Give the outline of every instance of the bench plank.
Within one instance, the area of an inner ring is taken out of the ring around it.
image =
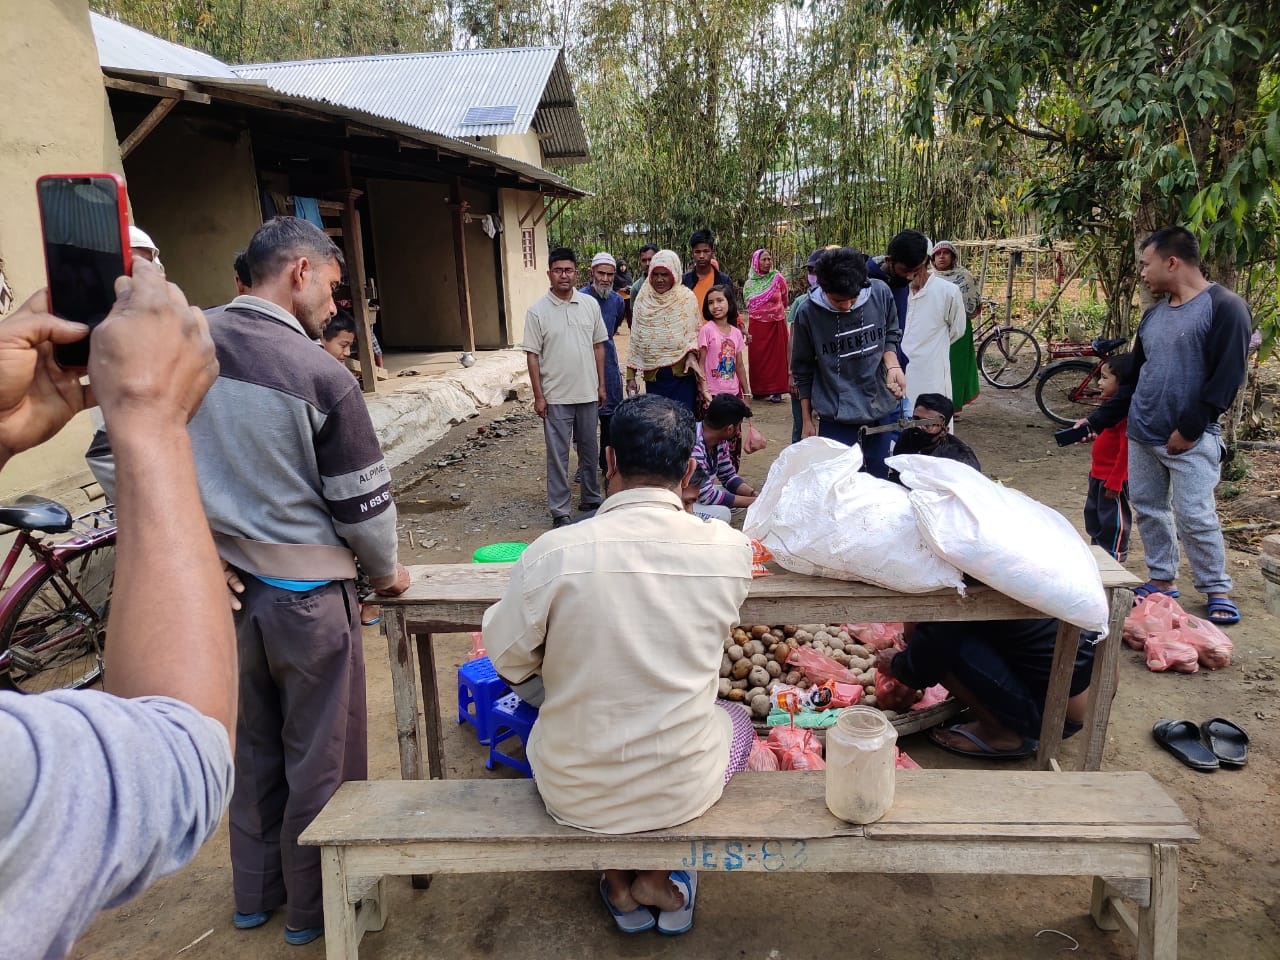
[[[665,830],[607,838],[611,841],[667,840],[868,838],[881,840],[923,838],[969,839],[1024,838],[1033,840],[1096,841],[1142,840],[1175,843],[1198,839],[1186,817],[1148,773],[1060,773],[1032,771],[899,770],[894,806],[883,820],[864,828],[842,822],[830,814],[825,805],[824,772],[744,773],[734,777],[719,802],[698,819]],[[473,844],[539,841],[549,845],[588,839],[594,835],[558,824],[548,816],[532,780],[497,779],[489,780],[352,782],[344,784],[299,839],[302,844],[393,844],[422,841],[454,841]]]

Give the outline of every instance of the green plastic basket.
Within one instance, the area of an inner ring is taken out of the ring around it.
[[[519,558],[529,544],[522,542],[500,542],[478,548],[473,555],[473,563],[491,563],[512,562]]]

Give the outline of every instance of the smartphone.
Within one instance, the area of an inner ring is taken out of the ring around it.
[[[1091,432],[1090,427],[1086,424],[1078,427],[1070,427],[1055,432],[1054,436],[1058,445],[1063,447],[1077,443],[1087,438]]]
[[[47,273],[50,311],[61,318],[86,324],[91,330],[106,317],[115,302],[114,283],[119,276],[131,273],[126,187],[123,178],[110,173],[44,175],[36,181]],[[88,336],[79,342],[55,346],[55,360],[65,368],[84,368],[88,366],[90,341]]]

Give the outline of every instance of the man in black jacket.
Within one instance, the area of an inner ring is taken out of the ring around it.
[[[1248,307],[1240,297],[1202,276],[1198,241],[1185,227],[1168,227],[1155,232],[1142,243],[1139,276],[1158,300],[1141,318],[1132,354],[1136,381],[1132,394],[1123,390],[1085,421],[1094,434],[1128,417],[1129,483],[1132,506],[1143,542],[1150,580],[1135,592],[1141,597],[1158,592],[1177,597],[1178,540],[1186,551],[1196,588],[1208,596],[1208,618],[1219,625],[1239,622],[1239,611],[1228,597],[1233,585],[1226,569],[1225,549],[1214,497],[1224,451],[1217,419],[1230,407],[1245,376],[1252,322]]]
[[[724,285],[728,287],[728,299],[732,300],[735,295],[733,280],[728,274],[716,268],[712,261],[715,255],[714,240],[710,230],[697,230],[691,235],[690,244],[693,267],[682,276],[683,285],[694,291],[701,309],[706,294],[713,286]]]

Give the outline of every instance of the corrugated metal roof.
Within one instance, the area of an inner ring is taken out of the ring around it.
[[[234,80],[236,75],[230,66],[209,55],[165,40],[108,17],[90,12],[101,67],[125,71],[158,73],[181,78],[202,78],[213,77]]]
[[[232,68],[238,77],[264,82],[277,91],[358,109],[455,138],[524,134],[532,127],[540,136],[546,159],[562,163],[584,160],[589,155],[586,136],[563,54],[558,48],[536,47],[407,54],[246,65]],[[463,124],[468,111],[477,108],[515,107],[510,122]]]

